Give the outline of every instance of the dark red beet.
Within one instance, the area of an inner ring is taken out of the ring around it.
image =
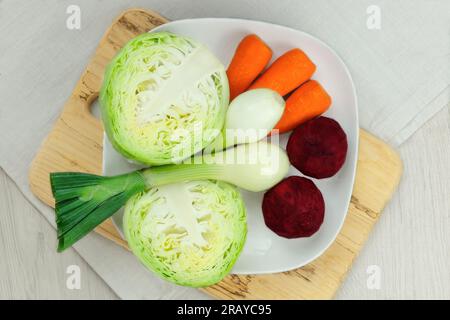
[[[263,200],[262,207],[265,223],[271,230],[280,236],[287,238],[291,238],[308,237],[314,234],[320,227],[323,222],[324,217],[325,205],[321,192],[311,180],[303,177],[295,176],[290,176],[279,183],[265,193]]]
[[[346,135],[339,123],[332,119],[325,117],[318,117],[307,122],[296,128],[290,137],[286,148],[289,159],[292,165],[305,175],[319,179],[331,177],[337,173],[345,162],[348,146]]]

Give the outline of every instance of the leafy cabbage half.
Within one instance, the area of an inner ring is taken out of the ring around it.
[[[244,245],[247,233],[246,214],[244,203],[238,190],[233,186],[224,182],[205,180],[174,184],[153,188],[146,192],[139,193],[128,201],[125,208],[124,223],[125,234],[129,245],[133,252],[145,266],[164,279],[180,285],[195,287],[203,287],[217,283],[229,273],[238,257]]]
[[[128,158],[149,165],[161,165],[180,161],[201,150],[214,140],[223,126],[229,99],[228,81],[224,66],[205,46],[189,38],[166,32],[145,33],[129,41],[108,66],[100,94],[100,101],[103,121],[106,132],[115,149]]]

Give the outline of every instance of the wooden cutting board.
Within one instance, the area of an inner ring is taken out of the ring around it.
[[[233,299],[328,299],[333,297],[364,243],[383,209],[397,187],[402,171],[402,164],[396,152],[383,142],[361,129],[359,153],[356,178],[348,214],[344,225],[336,240],[322,256],[306,266],[289,272],[252,276],[230,275],[220,283],[202,290],[218,298]],[[103,130],[101,122],[90,113],[90,106],[97,97],[99,92],[105,67],[120,48],[130,39],[168,21],[167,19],[152,11],[139,9],[131,9],[120,15],[107,30],[90,62],[66,104],[52,130],[43,143],[30,168],[29,181],[32,192],[45,203],[53,207],[54,203],[49,182],[49,173],[59,171],[75,171],[102,174],[102,146]],[[121,239],[109,219],[96,229],[98,233],[126,248],[126,242]]]

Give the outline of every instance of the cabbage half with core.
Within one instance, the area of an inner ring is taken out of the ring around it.
[[[159,165],[177,162],[199,151],[212,142],[222,128],[229,99],[228,81],[224,66],[205,46],[189,38],[165,32],[143,34],[129,41],[108,66],[100,95],[100,101],[104,126],[109,139],[117,151],[128,158],[149,165]]]
[[[133,252],[144,265],[164,279],[180,285],[195,287],[203,287],[217,283],[229,273],[243,248],[247,232],[245,207],[239,191],[233,186],[224,182],[205,180],[173,184],[152,188],[146,192],[139,193],[128,201],[125,208],[124,223],[125,234],[129,245]]]

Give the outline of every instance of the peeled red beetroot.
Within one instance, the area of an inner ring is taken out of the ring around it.
[[[345,162],[348,146],[346,134],[341,127],[335,120],[325,117],[317,117],[297,127],[291,135],[286,148],[289,159],[292,165],[305,175],[319,179],[331,177],[339,171]]]
[[[295,176],[290,176],[279,183],[266,192],[263,199],[262,207],[265,223],[270,229],[278,235],[287,238],[291,238],[308,237],[314,234],[320,227],[323,222],[324,217],[325,205],[321,192],[311,180],[303,177]]]

